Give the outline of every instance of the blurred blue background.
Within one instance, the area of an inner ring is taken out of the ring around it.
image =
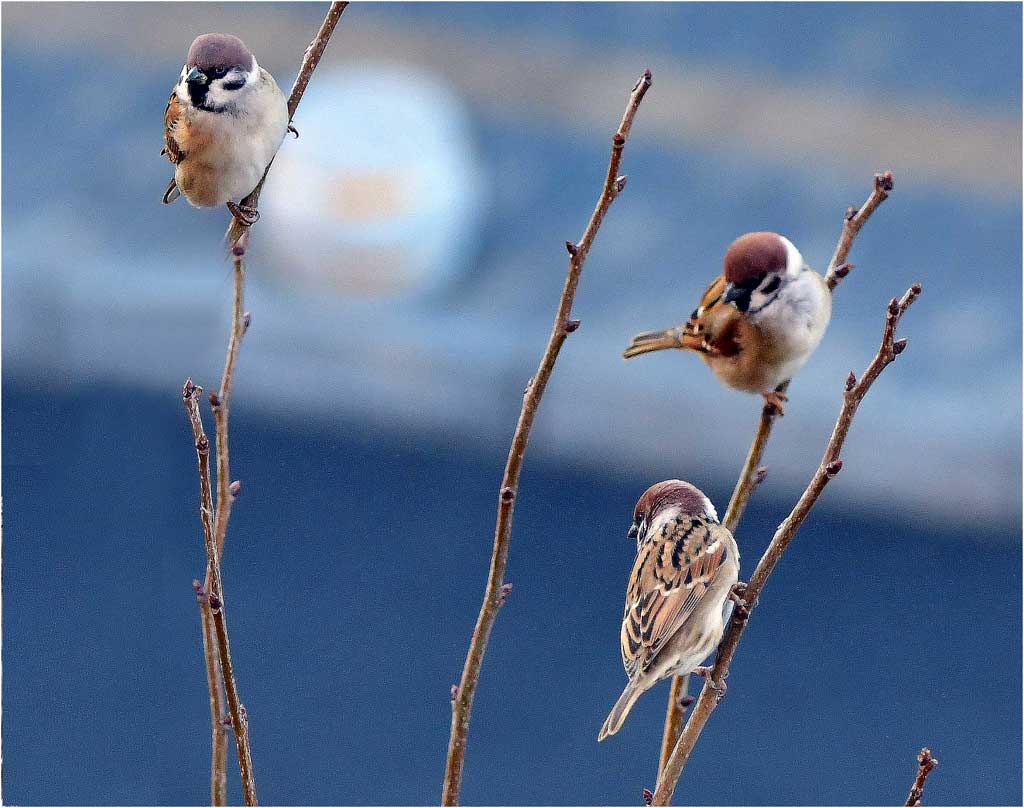
[[[844,454],[845,464],[770,582],[733,666],[729,694],[711,721],[676,791],[679,804],[893,804],[904,800],[923,744],[941,761],[926,790],[926,804],[1021,804],[1021,6],[1013,4],[505,4],[359,4],[346,11],[271,175],[251,252],[247,307],[252,313],[233,397],[232,471],[245,485],[232,519],[224,567],[237,676],[250,716],[260,797],[264,804],[437,803],[449,728],[449,687],[459,676],[489,565],[497,487],[524,386],[545,344],[565,270],[564,240],[578,238],[603,180],[610,139],[633,81],[646,66],[655,74],[624,157],[630,181],[599,234],[575,303],[583,327],[566,344],[534,429],[518,503],[508,577],[515,589],[495,628],[476,700],[462,796],[467,804],[635,804],[654,781],[667,684],[642,698],[620,735],[598,746],[596,731],[625,681],[617,651],[622,592],[634,549],[625,536],[635,498],[652,482],[671,476],[692,480],[723,510],[759,415],[759,400],[719,386],[696,358],[671,352],[624,363],[618,354],[635,331],[675,324],[689,313],[735,235],[760,228],[785,232],[815,267],[827,264],[846,208],[866,198],[874,170],[893,169],[897,189],[860,235],[827,338],[796,382],[765,459],[771,470],[737,534],[747,576],[821,456],[849,370],[861,371],[877,348],[886,300],[921,280],[926,292],[903,323],[910,346],[864,401]],[[207,30],[238,33],[286,89],[325,4],[4,4],[3,5],[3,797],[8,804],[200,804],[208,799],[208,705],[192,579],[203,570],[193,446],[179,391],[186,375],[212,390],[223,362],[232,283],[219,244],[227,213],[158,204],[171,170],[161,156],[161,113],[191,38]]]

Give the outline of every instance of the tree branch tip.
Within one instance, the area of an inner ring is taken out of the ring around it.
[[[642,793],[642,797],[645,805],[649,806],[653,804],[654,793],[648,788],[643,788]]]
[[[572,241],[566,240],[565,245],[566,249],[570,256],[575,257],[578,253],[578,248],[576,244]]]
[[[568,334],[575,332],[580,327],[581,321],[578,319],[569,319],[564,322],[563,329]]]
[[[891,192],[894,188],[894,177],[892,171],[887,170],[881,173],[876,173],[874,177],[875,186],[876,190],[886,193]]]
[[[843,461],[839,458],[828,463],[825,468],[826,474],[830,477],[834,477],[839,474],[843,467]]]
[[[507,503],[511,503],[515,498],[515,491],[510,487],[506,487],[501,490],[500,497],[502,502]]]
[[[906,349],[908,342],[907,338],[902,338],[893,342],[893,355],[898,356]]]
[[[187,401],[195,392],[198,388],[194,384],[190,376],[185,381],[183,387],[183,399]]]
[[[852,391],[856,385],[857,379],[853,371],[850,371],[845,383],[845,390],[848,392]]]
[[[910,291],[914,297],[915,297],[921,294],[923,288],[921,283],[917,282],[911,286]]]
[[[237,497],[240,493],[242,488],[242,484],[240,480],[235,480],[230,484],[229,489],[230,494],[234,497]]]

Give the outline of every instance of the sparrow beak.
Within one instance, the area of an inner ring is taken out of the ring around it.
[[[637,523],[634,522],[631,526],[627,534],[627,538],[633,539],[637,538],[639,529]]]
[[[739,311],[744,312],[749,308],[751,291],[735,285],[729,282],[726,286],[723,298],[724,304],[733,303]]]
[[[195,83],[202,84],[206,84],[208,81],[208,77],[196,67],[193,67],[186,77],[186,83],[191,84]]]

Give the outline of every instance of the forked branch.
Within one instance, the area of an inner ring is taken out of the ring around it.
[[[503,600],[504,576],[508,558],[513,513],[523,459],[533,421],[560,350],[568,335],[579,327],[579,321],[572,319],[572,305],[583,266],[602,222],[612,203],[625,187],[626,177],[618,175],[624,148],[637,110],[651,84],[651,74],[648,69],[634,86],[618,129],[613,137],[611,155],[601,195],[579,242],[565,242],[569,257],[568,272],[550,337],[536,373],[527,386],[499,491],[496,527],[490,569],[483,602],[473,634],[459,686],[453,688],[451,733],[447,756],[442,798],[443,805],[458,805],[469,724],[473,701],[488,640]]]
[[[809,484],[789,515],[780,525],[747,584],[743,596],[747,608],[737,608],[718,650],[710,681],[706,682],[683,730],[660,776],[653,800],[653,805],[668,805],[683,769],[704,727],[718,703],[732,661],[748,620],[769,577],[827,484],[842,468],[841,451],[859,405],[879,375],[906,347],[907,339],[895,339],[896,328],[903,315],[921,292],[921,286],[916,284],[899,300],[894,298],[888,305],[881,344],[876,355],[859,381],[851,372],[846,382],[843,403],[832,434],[820,463]]]
[[[846,262],[855,240],[863,226],[895,186],[892,171],[874,174],[874,185],[871,194],[859,209],[851,207],[847,210],[839,240],[824,275],[828,287],[832,292],[853,267]],[[723,525],[734,534],[755,487],[764,479],[764,470],[761,464],[778,411],[772,405],[764,405],[758,427],[723,519]],[[676,676],[672,680],[658,771],[662,772],[677,741],[682,727],[684,713],[679,696],[686,691],[682,677]],[[777,392],[785,393],[789,384],[788,380],[777,388]]]

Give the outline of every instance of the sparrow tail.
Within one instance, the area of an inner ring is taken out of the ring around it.
[[[633,337],[630,344],[623,353],[623,358],[628,359],[645,353],[667,349],[702,350],[702,340],[698,337],[686,333],[684,327],[679,326],[666,330],[644,332]]]
[[[599,742],[612,735],[616,734],[638,698],[647,689],[631,681],[623,691],[601,728],[598,739]]]

